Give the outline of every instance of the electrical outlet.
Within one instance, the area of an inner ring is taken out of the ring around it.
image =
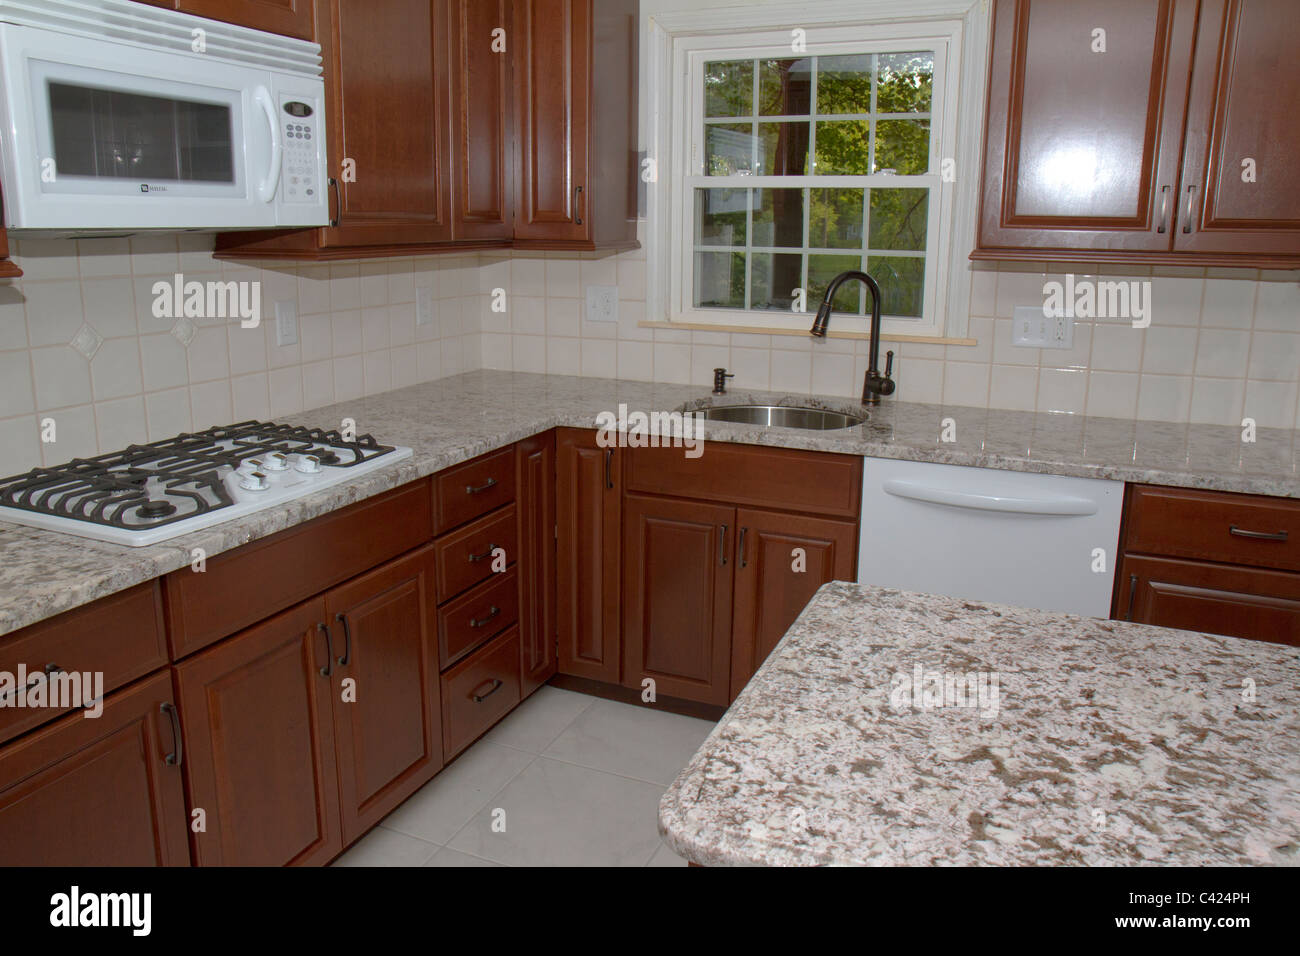
[[[419,287],[415,289],[416,309],[415,321],[417,326],[424,326],[431,325],[433,321],[433,306],[432,289],[424,287]]]
[[[616,286],[597,286],[586,286],[586,303],[585,316],[588,321],[597,322],[616,323],[618,319],[618,290]]]
[[[1069,316],[1044,316],[1042,306],[1019,306],[1014,308],[1012,324],[1012,344],[1019,347],[1053,349],[1070,349],[1073,345],[1074,318]]]
[[[293,345],[298,343],[298,318],[296,308],[296,302],[292,300],[274,302],[276,344],[281,347]]]

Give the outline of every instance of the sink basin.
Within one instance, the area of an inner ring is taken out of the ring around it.
[[[706,420],[751,424],[767,427],[783,427],[816,430],[832,430],[846,428],[861,424],[867,420],[867,415],[852,415],[829,410],[806,407],[761,405],[724,405],[692,410],[703,414]]]

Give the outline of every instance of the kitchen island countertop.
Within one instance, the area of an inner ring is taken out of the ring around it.
[[[270,509],[149,547],[131,548],[0,522],[0,635],[189,565],[198,548],[209,558],[556,426],[593,427],[600,412],[617,413],[620,406],[647,412],[716,403],[769,402],[861,411],[852,400],[741,391],[714,399],[706,387],[500,371],[477,371],[279,418],[281,422],[331,428],[348,418],[383,442],[413,447],[413,458]],[[1254,442],[1243,442],[1237,428],[918,404],[885,400],[862,425],[826,433],[707,421],[705,439],[850,454],[1292,497],[1300,497],[1300,443],[1295,430],[1260,429]]]
[[[661,800],[659,828],[670,848],[691,862],[706,865],[1255,865],[1300,863],[1300,648],[833,582],[822,587]],[[975,681],[939,689],[945,681],[971,674]]]

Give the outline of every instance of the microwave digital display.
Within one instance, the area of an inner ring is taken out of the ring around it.
[[[283,109],[292,116],[301,118],[311,116],[313,112],[312,106],[299,101],[291,101],[283,104]]]

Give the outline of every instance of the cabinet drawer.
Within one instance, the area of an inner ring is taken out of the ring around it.
[[[432,537],[430,494],[427,480],[420,480],[208,560],[205,572],[197,573],[185,568],[166,577],[167,610],[173,659],[178,659],[420,545]]]
[[[1235,564],[1300,571],[1300,502],[1269,497],[1162,487],[1131,486],[1125,534],[1125,551],[1217,561]]]
[[[516,568],[502,574],[498,574],[440,608],[438,614],[439,659],[442,668],[446,668],[485,640],[517,622],[518,618],[518,584]]]
[[[75,679],[85,698],[96,696],[93,684],[84,687],[84,674],[102,673],[104,694],[169,663],[163,626],[160,581],[154,580],[30,626],[0,639],[0,671],[17,677],[20,664],[25,670],[27,683],[47,681],[46,668],[52,666],[69,675],[81,675]],[[0,741],[7,740],[72,708],[17,707],[12,705],[0,707]]]
[[[483,648],[458,664],[441,677],[444,741],[448,759],[462,750],[506,714],[521,700],[518,627],[512,627]]]
[[[494,510],[515,499],[515,470],[513,446],[478,458],[440,473],[434,477],[435,513],[435,533],[441,533]]]
[[[700,499],[857,519],[862,485],[862,457],[722,443],[706,443],[701,458],[686,458],[681,448],[638,448],[625,452],[625,487],[629,491]]]
[[[493,551],[499,547],[505,550],[507,565],[513,565],[516,559],[516,507],[512,504],[497,512],[480,519],[465,528],[442,537],[436,543],[437,599],[440,604],[492,575]]]

